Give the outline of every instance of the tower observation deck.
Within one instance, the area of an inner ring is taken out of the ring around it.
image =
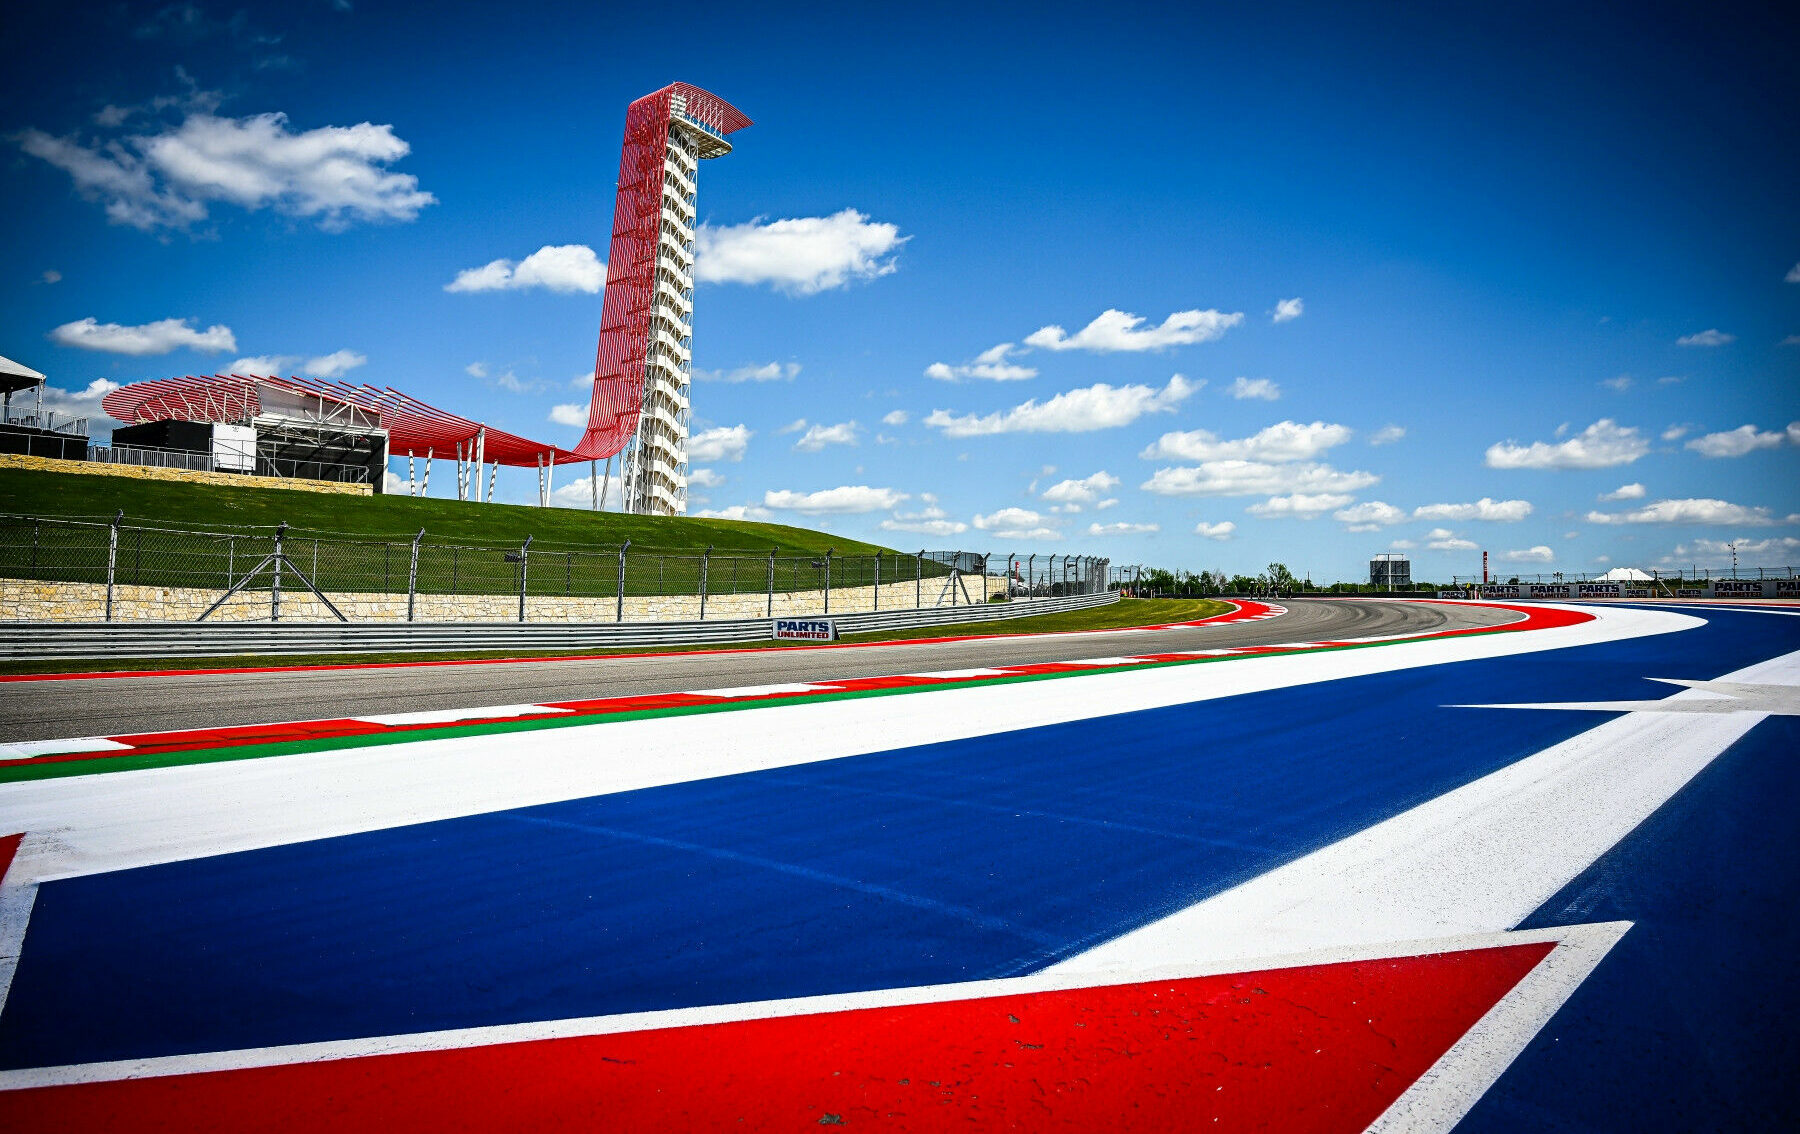
[[[632,102],[627,112],[588,428],[574,452],[591,461],[621,456],[622,511],[644,514],[681,515],[687,511],[687,463],[698,161],[726,155],[732,148],[726,136],[752,123],[740,111],[704,90],[679,82]]]

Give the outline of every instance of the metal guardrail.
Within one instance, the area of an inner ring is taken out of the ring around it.
[[[176,657],[495,650],[568,650],[734,643],[770,639],[773,625],[768,617],[698,622],[569,624],[535,623],[0,623],[0,660]],[[1120,599],[1116,592],[971,605],[832,615],[841,634],[1019,618],[1107,605]]]

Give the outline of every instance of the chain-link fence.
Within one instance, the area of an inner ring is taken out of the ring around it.
[[[405,541],[279,527],[202,531],[148,525],[0,515],[0,619],[58,621],[659,621],[864,612],[1094,593],[1105,589],[1106,561],[1074,555],[1006,557],[963,551],[852,556],[647,549],[625,545],[569,546],[524,541],[511,547],[434,541],[424,531]]]

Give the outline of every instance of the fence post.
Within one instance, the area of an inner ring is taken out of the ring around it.
[[[922,563],[925,552],[922,548],[915,558],[915,609],[922,608]]]
[[[875,557],[874,571],[873,602],[873,610],[879,612],[880,568],[881,556],[879,551]]]
[[[426,529],[421,528],[412,542],[409,573],[407,612],[406,619],[409,623],[415,620],[415,611],[418,565],[420,544]]]
[[[118,536],[124,512],[120,508],[109,527],[109,545],[106,580],[105,621],[109,622],[113,621],[114,597]]]
[[[705,617],[708,591],[708,583],[709,561],[713,545],[708,545],[702,556],[699,584],[700,594],[700,620],[704,621]]]
[[[824,614],[829,615],[830,609],[831,569],[833,549],[828,548],[824,558],[825,565],[824,572]]]
[[[528,534],[520,550],[518,621],[522,623],[526,621],[526,595],[528,564],[528,550],[533,537]]]
[[[772,548],[769,554],[767,584],[767,602],[766,617],[772,617],[772,610],[775,574],[775,561],[777,549]]]
[[[274,539],[273,568],[273,582],[271,594],[271,622],[278,622],[280,615],[281,572],[284,558],[283,543],[287,523],[283,521],[278,524]]]
[[[626,555],[631,542],[628,538],[621,546],[618,555],[617,581],[616,592],[616,622],[622,622],[623,612],[623,603],[626,575]]]
[[[227,536],[228,548],[227,590],[233,585],[235,574],[235,536]]]

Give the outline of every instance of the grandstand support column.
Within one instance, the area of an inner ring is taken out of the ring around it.
[[[603,479],[601,483],[599,509],[604,510],[607,500],[607,493],[610,487],[610,482],[613,459],[610,455],[606,460]]]
[[[544,494],[543,506],[549,507],[553,488],[554,455],[546,452],[545,459]]]
[[[478,429],[474,445],[474,497],[479,503],[481,494],[481,470],[485,460],[485,439],[486,435],[485,424]]]
[[[423,482],[420,491],[420,497],[428,497],[429,491],[429,480],[432,467],[434,452],[434,448],[428,448],[427,454],[425,460],[425,470]]]
[[[491,467],[486,497],[486,502],[492,503],[496,483],[499,464],[499,460],[497,458]]]
[[[409,450],[408,455],[408,486],[409,496],[417,497],[418,489],[414,454]]]
[[[598,462],[590,459],[590,482],[592,510],[599,511],[599,495]]]

